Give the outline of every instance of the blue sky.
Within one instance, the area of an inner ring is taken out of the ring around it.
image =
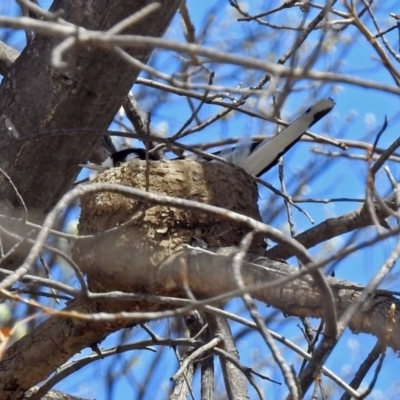
[[[329,134],[333,137],[372,142],[386,115],[390,124],[379,142],[380,147],[386,147],[399,136],[400,98],[395,95],[349,85],[335,84],[324,84],[319,92],[318,97],[332,96],[336,102],[336,106],[326,122],[322,121],[312,128],[318,134]],[[58,385],[59,389],[84,397],[107,399],[103,380],[109,368],[118,370],[123,360],[136,366],[121,379],[115,389],[114,398],[121,398],[135,386],[132,382],[146,372],[150,361],[139,356],[135,353],[127,353],[119,359],[106,359],[86,368]],[[323,163],[325,157],[319,156],[321,170],[318,176],[304,186],[304,197],[330,198],[335,197],[364,198],[365,186],[367,167],[365,163],[338,158],[329,160],[328,164]],[[356,45],[349,46],[344,42],[336,45],[321,62],[317,62],[315,69],[324,70],[332,63],[340,61],[340,72],[392,85],[394,81],[381,65],[374,51],[353,27],[346,31],[347,40],[356,40]],[[367,283],[390,252],[393,240],[372,247],[369,252],[358,252],[335,266],[336,277],[363,284]],[[235,112],[232,117],[188,138],[186,143],[196,143],[246,134],[254,135],[275,133],[275,126]],[[344,378],[349,377],[374,344],[374,337],[362,334],[353,335],[346,332],[326,365]],[[145,111],[152,111],[152,122],[155,127],[164,128],[168,134],[172,134],[180,128],[190,114],[189,107],[178,96],[154,111],[145,107],[152,103],[143,101],[142,105]],[[285,170],[287,174],[289,188],[294,185],[299,176],[314,155],[310,154],[310,144],[302,142],[295,146],[285,158]],[[173,350],[168,348],[153,383],[144,399],[162,399],[167,396],[160,389],[169,387],[169,378],[177,368]],[[269,351],[256,335],[251,334],[238,341],[242,362],[247,365],[255,365],[254,360],[260,360],[270,357]],[[312,216],[316,223],[358,208],[358,203],[309,204],[302,205]],[[386,368],[385,373],[380,375],[375,391],[375,398],[379,398],[384,392],[386,397],[397,390],[397,368],[398,361],[389,349],[385,366],[394,364],[396,368]],[[303,90],[290,95],[282,112],[282,117],[290,121],[315,100],[310,92]],[[204,45],[214,46],[219,42],[222,49],[229,43],[237,41],[239,46],[243,32],[252,33],[259,29],[256,22],[233,24],[225,37],[219,36]],[[209,0],[188,0],[188,9],[196,27],[201,27],[210,16],[207,12],[216,2]],[[267,326],[303,344],[301,333],[296,326],[299,320],[275,318]],[[237,69],[231,66],[217,69],[215,82],[236,87],[243,76],[228,76],[231,72],[236,73]],[[163,53],[151,61],[163,71],[174,70],[179,62],[175,54]],[[312,254],[317,257],[323,252],[334,252],[348,239],[349,233],[311,250]],[[380,9],[376,14],[382,24],[388,26],[393,23],[387,13],[396,11],[396,1],[386,1],[379,5]],[[260,209],[265,212],[271,207],[279,207],[281,200],[270,196],[266,189],[260,189]],[[283,398],[285,391],[284,386],[280,388],[270,383],[260,382],[270,398]],[[300,213],[293,211],[298,234],[313,225]],[[173,38],[183,38],[178,16],[165,36]],[[388,190],[388,180],[381,171],[377,177],[377,186],[382,195]],[[214,9],[216,19],[232,12],[227,1],[221,2],[219,8]],[[205,119],[219,110],[216,106],[204,105],[199,117]],[[287,229],[285,212],[281,214],[270,223],[283,230]],[[263,104],[268,104],[268,100],[260,97],[249,100],[249,109],[252,105],[258,112]],[[393,289],[397,286],[399,269],[396,264],[392,281],[385,281],[382,286]],[[276,167],[264,176],[265,180],[279,187]],[[21,50],[23,46],[23,34],[12,35],[10,44]],[[398,50],[398,32],[394,31],[386,36],[394,48]],[[0,0],[0,12],[15,12],[16,7],[9,7],[8,0]],[[118,343],[120,334],[114,334],[101,345],[105,348]],[[154,322],[149,325],[159,332],[169,333],[164,322]],[[265,43],[261,42],[251,50],[265,57]],[[272,368],[268,371],[260,372],[282,382],[282,377]],[[239,299],[229,303],[227,308],[235,312],[242,307]],[[298,9],[291,9],[285,14],[294,19],[303,17]],[[265,2],[257,1],[252,4],[255,13],[264,9]],[[363,231],[363,240],[376,234],[372,228]],[[399,167],[393,163],[388,163],[395,177],[399,175]],[[298,365],[296,354],[287,353],[288,361]],[[286,49],[277,48],[271,60],[276,60]],[[133,328],[136,340],[146,336],[137,328]],[[271,310],[260,304],[260,312],[268,316]],[[278,14],[270,19],[276,23],[280,22]],[[242,328],[233,324],[233,331],[238,332]],[[354,154],[365,154],[358,150],[348,150]],[[77,356],[81,357],[92,351],[85,351]],[[70,217],[77,218],[78,209]],[[296,266],[296,261],[291,258],[290,263]],[[323,147],[334,152],[338,149]],[[45,8],[50,3],[42,1]],[[300,82],[304,87],[309,82]],[[317,33],[312,40],[318,40]]]

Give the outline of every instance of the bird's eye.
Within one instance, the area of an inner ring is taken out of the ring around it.
[[[117,162],[116,163],[116,167],[119,167],[123,164],[121,163],[123,162],[119,161]]]

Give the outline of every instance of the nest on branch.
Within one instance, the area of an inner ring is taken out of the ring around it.
[[[241,224],[217,215],[196,210],[162,206],[118,194],[107,192],[89,193],[81,198],[81,214],[79,222],[79,235],[94,235],[94,237],[76,241],[73,251],[74,258],[87,277],[91,291],[116,290],[141,293],[166,294],[166,288],[155,289],[154,285],[161,263],[170,256],[182,250],[184,245],[200,246],[205,244],[210,248],[238,245],[249,230]],[[97,177],[95,181],[120,184],[146,190],[146,172],[149,178],[149,192],[168,195],[172,197],[195,201],[224,208],[255,219],[260,220],[257,202],[258,196],[256,184],[245,171],[219,163],[191,161],[187,160],[165,161],[150,161],[147,167],[145,161],[136,160],[105,172]],[[250,251],[262,255],[265,251],[265,241],[261,235],[254,235]]]

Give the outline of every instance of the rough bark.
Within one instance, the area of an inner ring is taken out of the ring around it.
[[[100,138],[92,135],[73,134],[76,130],[85,128],[98,129],[100,133],[107,128],[134,82],[140,71],[127,63],[110,50],[80,47],[65,54],[70,66],[64,71],[53,69],[50,59],[52,50],[57,43],[57,39],[36,35],[33,41],[26,47],[5,76],[0,87],[0,115],[8,118],[16,128],[20,136],[18,140],[9,134],[4,123],[0,122],[0,165],[9,175],[32,215],[36,212],[40,215],[49,210],[72,183],[79,169],[78,164],[84,161]],[[112,1],[102,0],[91,2],[73,2],[66,0],[54,0],[50,11],[64,10],[63,19],[89,29],[104,30],[139,10],[148,3],[144,0],[127,1],[119,0]],[[161,8],[144,20],[125,30],[126,33],[157,37],[162,35],[176,11],[180,0],[161,2]],[[13,190],[2,174],[0,180],[0,198],[10,207],[21,206]],[[150,58],[151,49],[128,50],[132,56],[145,63]],[[69,131],[69,135],[61,132]]]
[[[66,54],[69,64],[67,69],[62,71],[53,68],[50,61],[52,49],[59,43],[57,39],[36,35],[14,62],[17,52],[1,54],[1,71],[6,73],[0,87],[0,167],[7,173],[27,207],[30,220],[41,222],[43,216],[70,186],[79,170],[78,164],[85,160],[102,135],[76,134],[78,130],[88,128],[103,132],[107,128],[141,71],[128,64],[110,50],[82,47],[76,48]],[[0,399],[18,399],[25,391],[48,376],[56,367],[83,348],[104,338],[111,331],[105,326],[96,332],[93,325],[61,318],[50,318],[37,332],[18,345],[18,351],[12,355],[12,360],[7,355],[0,365],[9,371],[2,381]],[[62,17],[66,20],[89,29],[105,30],[141,9],[149,2],[145,0],[124,1],[120,0],[79,1],[55,0],[49,11],[63,11]],[[161,3],[160,9],[144,20],[125,30],[126,33],[157,37],[163,34],[179,6],[180,0],[173,0]],[[16,214],[23,208],[13,188],[2,172],[0,179],[1,213]],[[133,57],[147,63],[153,49],[128,50]],[[18,133],[17,138],[7,130],[6,119],[14,125]],[[14,257],[9,263],[13,268],[21,261],[21,257]],[[86,305],[81,310],[91,312]],[[11,50],[3,46],[0,51]]]

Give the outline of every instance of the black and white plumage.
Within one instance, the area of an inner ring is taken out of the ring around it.
[[[251,174],[259,177],[277,163],[278,159],[290,149],[301,137],[308,129],[331,111],[335,104],[331,98],[327,98],[316,103],[305,111],[302,115],[271,139],[263,141],[252,150],[249,155],[237,164]]]
[[[102,166],[107,169],[110,168],[117,167],[121,165],[126,162],[137,159],[142,160],[146,160],[146,150],[143,148],[127,148],[114,153],[102,163]],[[152,153],[148,153],[149,160],[156,161],[161,159]]]
[[[307,130],[331,111],[336,103],[330,98],[326,98],[316,103],[309,108],[298,118],[285,128],[277,135],[260,143],[251,143],[247,145],[240,144],[228,150],[222,150],[212,153],[223,158],[232,163],[241,167],[250,174],[256,176],[260,176],[276,164],[279,158],[289,150],[301,137]],[[123,163],[133,159],[146,160],[146,150],[142,148],[129,148],[114,153],[97,168],[90,168],[101,170],[119,166]],[[159,156],[148,153],[149,160],[159,160]],[[187,157],[183,156],[174,159],[183,159]],[[196,155],[195,159],[200,159]],[[193,155],[188,158],[193,158]]]

